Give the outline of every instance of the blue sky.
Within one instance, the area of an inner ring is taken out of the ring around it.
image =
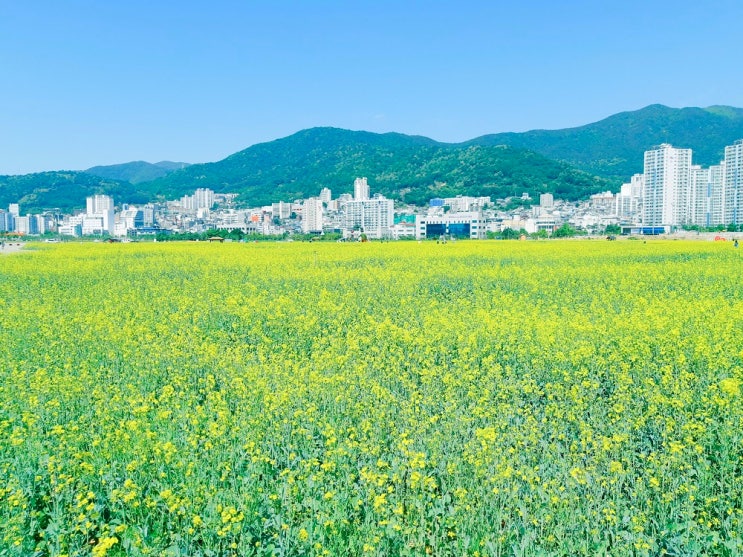
[[[253,144],[283,137],[305,128],[323,126],[424,135],[442,141],[457,142],[488,133],[577,126],[658,102],[674,107],[722,104],[743,107],[743,73],[740,69],[740,25],[743,20],[743,3],[738,0],[676,1],[438,1],[301,1],[225,0],[202,1],[0,0],[0,175],[79,168],[137,160],[200,162],[216,161]]]

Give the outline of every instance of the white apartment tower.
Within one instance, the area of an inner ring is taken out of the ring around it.
[[[690,200],[690,174],[692,149],[677,149],[668,144],[663,144],[656,148],[645,152],[644,161],[645,190],[643,201],[643,225],[648,226],[674,226],[686,224],[691,224],[689,212]]]
[[[357,230],[365,234],[371,239],[387,238],[390,234],[390,229],[394,223],[394,200],[387,199],[380,195],[375,195],[374,199],[359,200],[355,199],[344,204],[342,222],[343,228],[349,231]]]
[[[206,188],[198,188],[192,196],[182,196],[180,203],[182,208],[191,211],[197,211],[203,209],[210,210],[215,202],[215,194],[213,190]]]
[[[743,223],[743,140],[737,140],[734,144],[725,148],[724,169],[723,202],[723,222],[720,224],[734,224],[738,225]]]
[[[0,232],[11,232],[15,230],[15,218],[13,213],[0,210]]]
[[[95,195],[86,198],[86,214],[91,215],[114,209],[113,199],[109,196],[105,195]]]
[[[23,216],[20,216],[15,219],[15,231],[19,233],[19,234],[32,235],[38,234],[37,221],[34,215],[27,215]]]
[[[361,178],[356,178],[354,182],[354,200],[359,201],[368,200],[370,197],[370,191],[366,176]]]
[[[194,209],[211,209],[215,202],[215,196],[214,192],[210,189],[206,188],[200,188],[195,191],[194,196]]]
[[[689,207],[690,223],[704,227],[711,227],[724,224],[722,216],[723,202],[723,186],[724,162],[720,165],[715,165],[708,168],[703,168],[694,164],[690,168],[690,200]]]
[[[83,234],[113,234],[114,230],[114,201],[110,196],[102,195],[95,195],[86,198],[86,214],[83,219],[82,226],[82,230]]]
[[[710,168],[703,168],[699,165],[690,165],[689,192],[688,223],[701,226],[706,226],[711,207],[710,200]]]
[[[324,187],[321,191],[319,196],[321,201],[326,204],[330,203],[332,198],[332,193],[330,189],[326,187]]]
[[[290,218],[292,210],[291,209],[291,204],[280,201],[272,204],[272,214],[273,218],[286,219]]]
[[[709,166],[709,181],[707,191],[706,209],[707,213],[703,226],[710,227],[717,226],[725,223],[723,214],[724,208],[724,184],[726,163],[723,161],[718,165]]]
[[[143,227],[153,227],[155,224],[155,206],[152,204],[148,204],[143,207]]]
[[[642,210],[642,204],[644,193],[644,174],[636,174],[631,177],[630,182],[622,185],[620,192],[615,196],[616,204],[615,214],[622,219],[629,221],[639,222]]]
[[[302,215],[302,228],[304,233],[321,232],[323,228],[323,203],[321,199],[312,197],[304,201]]]

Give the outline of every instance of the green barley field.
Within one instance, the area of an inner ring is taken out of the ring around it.
[[[322,244],[318,243],[228,244],[59,244],[0,257],[0,556],[323,556],[741,555],[743,525],[743,256],[728,243],[667,241],[592,241]]]

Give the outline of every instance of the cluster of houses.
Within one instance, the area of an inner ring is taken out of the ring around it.
[[[11,204],[8,211],[0,211],[0,231],[32,236],[50,233],[71,237],[92,236],[119,238],[143,237],[164,233],[200,233],[211,229],[238,230],[246,234],[278,235],[335,233],[349,239],[421,239],[445,236],[476,239],[487,237],[488,233],[498,233],[507,228],[533,233],[543,230],[549,233],[566,221],[599,232],[617,219],[595,199],[582,203],[570,203],[553,199],[552,194],[542,194],[537,202],[524,193],[513,210],[502,210],[488,197],[461,196],[431,199],[427,207],[400,204],[379,194],[370,195],[367,178],[357,178],[354,183],[353,194],[345,193],[334,199],[329,188],[323,188],[317,197],[250,209],[234,208],[236,194],[220,194],[208,189],[201,189],[178,200],[139,206],[123,204],[117,209],[111,196],[97,195],[86,198],[86,211],[73,215],[64,215],[53,212],[20,216],[18,204]]]

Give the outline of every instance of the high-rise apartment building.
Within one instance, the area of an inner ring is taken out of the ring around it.
[[[390,234],[390,229],[394,223],[394,200],[387,199],[380,195],[376,195],[373,199],[347,201],[343,206],[343,228],[350,231],[355,230],[365,234],[370,238],[374,239],[385,238]]]
[[[710,203],[710,168],[703,168],[699,165],[690,165],[689,190],[689,205],[687,211],[689,224],[702,226],[706,226],[704,223],[709,215]]]
[[[723,191],[723,224],[743,224],[743,140],[737,140],[733,145],[725,147]]]
[[[690,174],[692,149],[677,149],[668,144],[663,144],[656,148],[645,152],[644,163],[645,190],[643,200],[643,225],[648,226],[674,226],[686,224],[692,224],[689,217],[690,195]]]
[[[690,166],[690,176],[689,185],[690,191],[688,211],[689,215],[689,224],[705,227],[711,227],[723,224],[722,212],[723,208],[723,190],[724,162],[720,165],[716,165],[706,168],[696,165]]]
[[[154,227],[156,223],[155,216],[155,208],[154,204],[147,204],[142,208],[143,214],[143,227]]]
[[[354,200],[357,201],[368,200],[370,197],[370,191],[366,176],[361,178],[356,178],[354,182]]]
[[[194,196],[194,209],[211,209],[215,202],[215,193],[211,189],[205,188],[200,188],[195,191]]]
[[[194,195],[184,195],[180,201],[180,205],[184,210],[191,211],[195,209],[194,202]]]
[[[82,223],[82,233],[86,235],[91,234],[113,234],[114,230],[114,201],[110,196],[102,195],[95,195],[86,198],[86,214]]]
[[[616,204],[616,208],[615,212],[621,219],[632,222],[639,222],[641,216],[644,191],[644,174],[634,174],[629,182],[622,185],[620,191],[615,198]]]
[[[725,224],[723,210],[724,212],[724,181],[726,164],[724,160],[718,165],[709,166],[709,180],[707,189],[706,212],[703,225],[700,222],[700,226],[711,227],[717,226]]]
[[[15,230],[15,219],[14,215],[10,212],[0,210],[0,232],[11,232]]]
[[[38,220],[35,215],[27,215],[23,216],[20,216],[15,219],[16,226],[15,227],[15,231],[21,234],[35,235],[40,233],[38,227]]]
[[[181,197],[180,204],[183,209],[190,211],[198,211],[204,209],[208,210],[212,208],[215,202],[215,194],[213,190],[206,188],[198,188],[193,195],[188,195]]]
[[[41,214],[33,216],[36,221],[36,228],[37,234],[43,234],[50,230],[50,221],[47,215]]]
[[[280,201],[272,204],[272,214],[273,218],[286,219],[290,218],[292,210],[291,209],[291,204]]]
[[[323,229],[323,203],[321,199],[312,197],[304,201],[302,215],[302,228],[304,233],[321,232]]]
[[[91,215],[114,209],[113,199],[109,196],[105,195],[95,195],[86,198],[86,214]]]

